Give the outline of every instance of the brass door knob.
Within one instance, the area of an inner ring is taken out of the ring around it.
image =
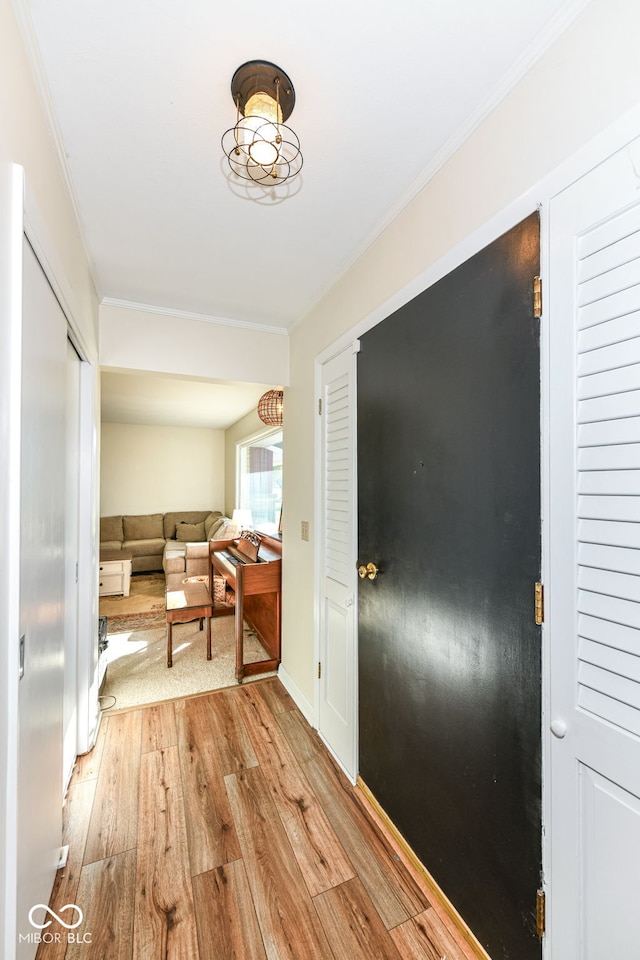
[[[358,574],[361,579],[367,578],[371,580],[375,580],[379,572],[379,568],[372,562],[371,562],[366,565],[362,565],[358,566]]]

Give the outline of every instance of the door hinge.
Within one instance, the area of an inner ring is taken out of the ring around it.
[[[536,625],[541,625],[544,621],[544,588],[542,582],[536,582],[534,588],[534,613]]]
[[[317,678],[320,679],[321,679],[321,662],[318,662],[317,674]]]
[[[318,414],[321,415],[322,413],[322,398],[319,398],[318,401]]]
[[[541,889],[539,889],[536,894],[536,927],[537,935],[540,939],[545,935],[546,910],[546,899],[545,892]]]
[[[542,315],[542,282],[540,276],[535,276],[533,282],[533,314],[535,319],[540,319]]]

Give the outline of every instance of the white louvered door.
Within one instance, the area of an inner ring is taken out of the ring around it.
[[[350,347],[322,366],[322,405],[321,426],[322,448],[322,551],[320,589],[320,632],[319,733],[351,779],[355,780],[357,772],[357,684],[355,567],[357,542],[355,498],[355,383],[356,369],[354,348]]]
[[[548,895],[548,956],[555,960],[600,960],[640,956],[640,612],[640,140],[617,153],[553,199],[550,205],[550,419],[549,571],[547,585],[547,617],[551,673],[549,734],[550,777],[550,863]]]

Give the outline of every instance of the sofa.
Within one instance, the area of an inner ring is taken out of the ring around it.
[[[100,550],[125,550],[132,554],[132,572],[136,573],[166,570],[163,564],[167,552],[173,552],[177,567],[177,556],[182,555],[185,564],[186,542],[206,543],[218,529],[232,522],[219,511],[204,510],[161,513],[142,515],[120,515],[100,518]]]

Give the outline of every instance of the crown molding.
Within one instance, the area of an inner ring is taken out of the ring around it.
[[[156,314],[180,319],[203,322],[259,332],[288,336],[290,331],[284,327],[278,327],[266,324],[232,319],[191,312],[153,305],[107,297],[103,297],[99,306],[106,306]]]
[[[102,298],[102,290],[95,264],[88,245],[84,228],[84,223],[72,178],[57,118],[52,94],[46,75],[34,25],[26,0],[12,0],[18,26],[24,43],[26,55],[32,72],[32,77],[40,102],[59,166],[75,219],[80,240],[98,301]]]
[[[592,0],[567,0],[560,10],[541,29],[521,55],[503,76],[496,87],[475,112],[449,139],[438,151],[409,187],[378,222],[362,245],[346,262],[342,268],[306,308],[292,326],[292,330],[304,319],[367,251],[404,210],[439,172],[515,87],[518,83],[589,4]]]

